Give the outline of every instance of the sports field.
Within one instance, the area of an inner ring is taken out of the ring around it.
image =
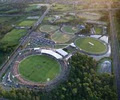
[[[58,27],[60,26],[54,26],[56,25],[52,26],[54,25],[43,25],[40,27],[40,31],[48,33],[52,32],[60,28]]]
[[[95,27],[95,30],[96,34],[102,34],[102,28],[99,27]]]
[[[88,53],[95,54],[101,54],[106,52],[107,50],[107,46],[105,44],[98,40],[94,38],[86,37],[82,37],[78,38],[75,42],[75,43],[79,48]]]
[[[38,9],[37,6],[38,5],[30,5],[24,10],[27,12],[34,11],[32,10]]]
[[[25,35],[27,31],[23,29],[13,29],[13,30],[6,34],[2,40],[0,42],[4,44],[8,44],[9,42],[9,46],[11,44],[15,44],[19,43],[19,40]]]
[[[71,35],[65,34],[59,31],[56,31],[51,37],[51,39],[57,43],[65,43],[69,41],[72,37]]]
[[[25,59],[26,60],[21,61],[21,63],[19,65],[19,71],[23,78],[24,78],[31,81],[35,82],[39,82],[41,83],[49,81],[53,79],[58,75],[59,75],[60,71],[61,70],[60,65],[57,61],[52,58],[45,55],[37,55],[33,56],[30,56]]]
[[[36,21],[34,20],[25,20],[21,22],[21,24],[20,22],[18,26],[29,27],[33,25]]]
[[[73,34],[79,31],[78,30],[76,27],[70,26],[63,26],[62,29],[62,31],[69,34]]]
[[[60,4],[56,4],[50,8],[52,9],[50,10],[57,11],[65,11],[72,10],[72,6],[68,5]]]

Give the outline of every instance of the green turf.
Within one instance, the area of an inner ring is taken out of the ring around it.
[[[29,5],[25,10],[25,12],[29,12],[33,10],[38,9],[37,6],[38,5]]]
[[[18,26],[22,26],[27,27],[28,26],[29,27],[33,25],[36,21],[34,20],[26,20],[22,21],[22,22],[18,24]]]
[[[10,17],[0,17],[0,23],[7,22],[12,18]]]
[[[26,30],[22,29],[13,29],[13,30],[6,34],[1,41],[3,43],[18,43],[20,38],[24,36],[26,34]]]
[[[78,30],[76,27],[68,26],[63,26],[62,29],[62,31],[69,34],[73,34],[79,31]]]
[[[94,54],[98,54],[105,53],[107,49],[107,46],[105,45],[100,41],[94,38],[86,37],[82,38],[81,36],[80,38],[78,38],[75,42],[76,45],[81,49],[86,52]],[[90,45],[89,41],[90,42],[93,44],[95,45]]]
[[[68,5],[60,4],[56,4],[50,8],[52,9],[50,10],[59,11],[65,11],[72,10],[72,7],[74,6]]]
[[[53,17],[48,17],[47,20],[51,22],[51,21],[55,21],[56,19],[56,18],[52,16]]]
[[[102,28],[98,27],[96,27],[95,30],[96,34],[101,34],[102,32]]]
[[[58,27],[60,26],[54,26],[56,25],[52,26],[54,25],[43,25],[40,27],[40,31],[48,33],[52,32],[60,28]]]
[[[55,47],[57,49],[63,48],[67,46],[68,45],[64,44],[59,45],[61,44],[56,44]]]
[[[59,31],[56,31],[51,37],[53,41],[55,41],[57,43],[65,43],[69,41],[72,37],[71,35],[65,34]]]
[[[20,63],[19,67],[19,71],[22,76],[23,77],[28,80],[35,82],[47,82],[48,77],[50,80],[54,79],[58,74],[59,76],[60,70],[60,65],[57,61],[52,58],[49,57],[45,55],[34,55],[36,56],[32,56],[28,57]]]

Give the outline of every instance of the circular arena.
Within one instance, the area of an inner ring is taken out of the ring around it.
[[[65,43],[69,41],[72,37],[71,35],[65,34],[60,31],[56,31],[51,37],[51,39],[57,43]]]
[[[53,87],[61,81],[66,77],[67,66],[66,62],[62,61],[63,57],[57,53],[51,50],[42,49],[36,48],[37,49],[33,49],[26,51],[22,52],[24,53],[19,53],[19,54],[16,59],[14,63],[13,62],[12,72],[14,77],[14,81],[18,82],[18,84],[23,84],[29,86],[39,86],[39,88],[48,87],[50,86]]]
[[[73,35],[78,32],[78,29],[75,27],[71,26],[63,25],[62,29],[61,27],[62,32]]]
[[[48,33],[53,32],[59,29],[59,26],[53,25],[44,25],[40,26],[40,31],[43,32],[44,32]]]
[[[22,61],[20,62],[19,67],[19,72],[23,78],[27,79],[25,80],[30,80],[30,81],[43,83],[49,81],[53,79],[59,74],[61,69],[60,68],[60,64],[54,59],[46,55],[33,55],[35,56],[30,56],[26,58]]]
[[[100,40],[94,39],[96,38],[86,37],[79,37],[79,38],[75,40],[75,43],[78,48],[83,52],[89,54],[96,55],[100,55],[106,53],[108,50],[107,44]]]

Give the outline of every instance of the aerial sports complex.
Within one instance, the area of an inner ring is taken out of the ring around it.
[[[21,84],[23,84],[29,86],[35,86],[44,87],[51,86],[51,85],[59,83],[60,80],[65,78],[65,77],[67,73],[67,68],[68,70],[67,64],[64,59],[67,57],[68,53],[67,53],[61,49],[56,50],[56,51],[54,50],[35,48],[31,49],[28,49],[21,52],[20,52],[16,58],[17,59],[13,62],[12,73],[11,72],[12,77],[9,80],[17,82]]]
[[[70,66],[69,61],[72,56],[73,55],[77,52],[88,55],[88,56],[92,57],[97,61],[99,61],[98,68],[97,68],[99,73],[107,73],[105,72],[111,73],[111,61],[109,58],[111,54],[111,47],[109,42],[109,38],[107,34],[107,26],[105,25],[100,25],[96,24],[92,23],[93,28],[90,28],[90,32],[86,32],[87,26],[85,25],[89,25],[88,22],[78,22],[80,21],[78,15],[77,15],[73,13],[63,13],[61,12],[57,14],[56,15],[49,12],[51,14],[46,15],[41,23],[36,30],[32,31],[27,38],[24,45],[21,45],[21,47],[15,54],[14,58],[11,63],[9,63],[7,72],[3,75],[2,80],[3,85],[7,87],[13,87],[18,88],[25,87],[33,89],[33,88],[38,89],[46,90],[48,91],[52,89],[64,80],[66,80],[68,75],[69,75]],[[22,26],[18,28],[21,28],[25,25],[19,24]],[[22,37],[21,40],[24,40],[24,37]],[[28,31],[30,30],[29,28]]]

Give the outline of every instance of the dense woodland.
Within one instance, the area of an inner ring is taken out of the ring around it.
[[[71,66],[69,75],[67,80],[62,83],[54,89],[52,91],[44,93],[40,92],[36,92],[30,91],[26,89],[22,89],[18,90],[13,89],[12,91],[5,91],[1,89],[0,92],[0,96],[6,98],[8,98],[12,100],[117,100],[116,89],[115,91],[114,82],[114,75],[106,74],[97,74],[96,71],[96,66],[97,62],[91,58],[85,55],[80,55],[82,54],[76,53],[70,60],[70,66]]]

